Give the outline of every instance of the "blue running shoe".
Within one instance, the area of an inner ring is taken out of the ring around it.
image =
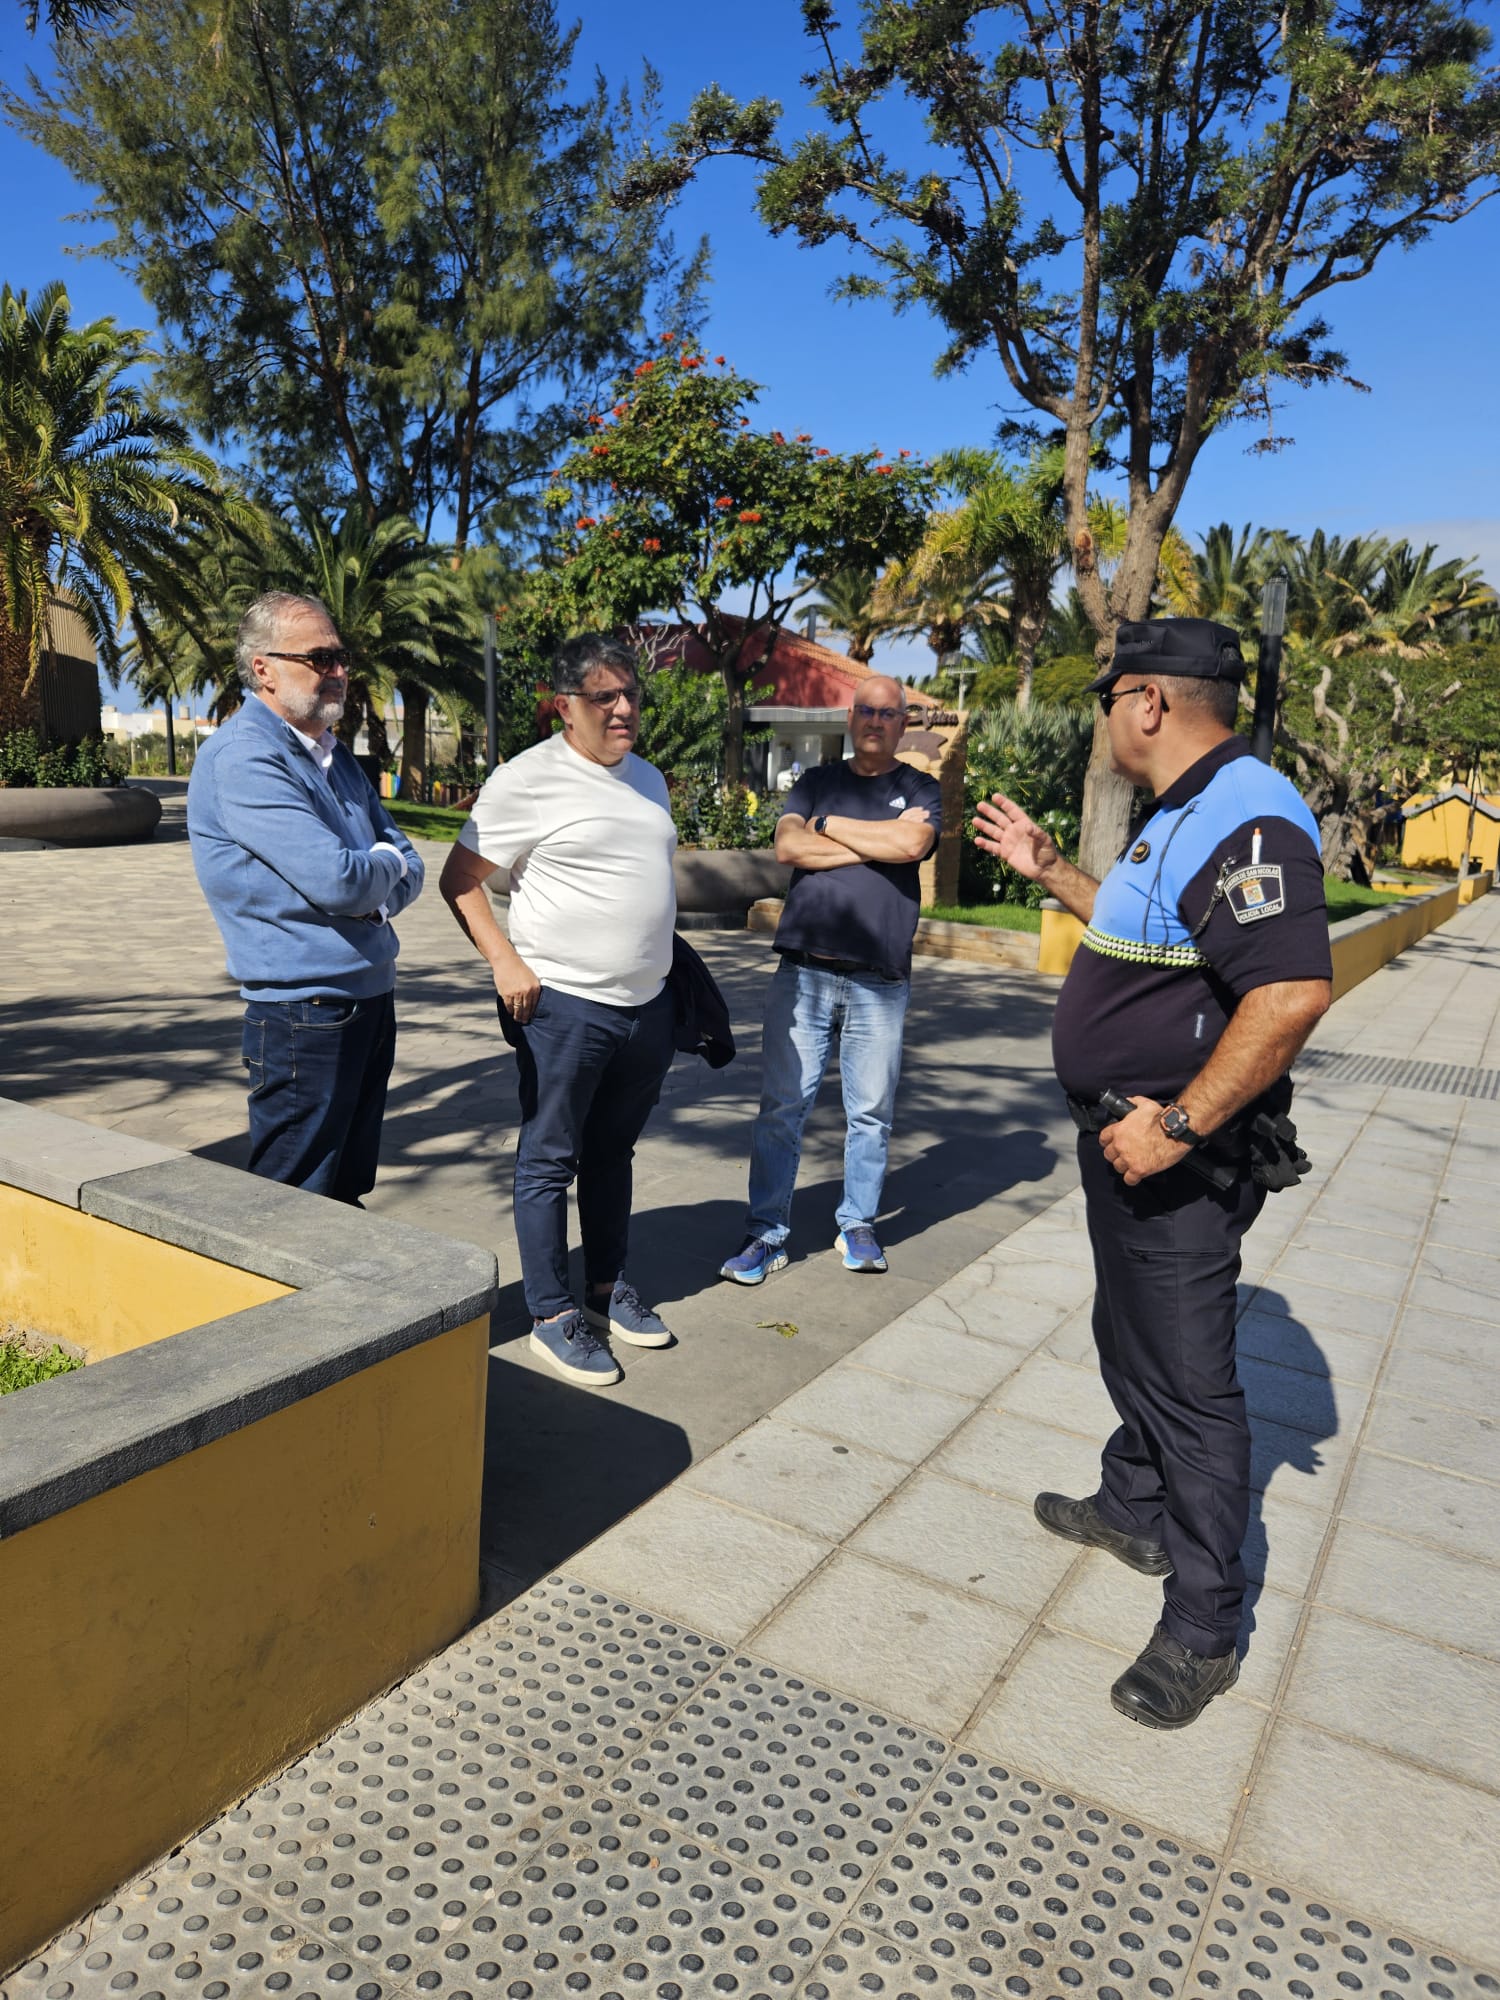
[[[585,1304],[584,1315],[591,1326],[635,1346],[650,1348],[664,1347],[673,1343],[674,1336],[654,1310],[644,1304],[633,1286],[622,1278],[614,1286],[604,1311]]]
[[[749,1236],[739,1252],[724,1262],[720,1269],[720,1276],[744,1285],[759,1285],[769,1276],[785,1268],[789,1260],[784,1245],[772,1245],[757,1237]]]
[[[883,1273],[888,1270],[887,1260],[882,1252],[872,1229],[863,1225],[856,1225],[840,1233],[836,1239],[835,1248],[841,1252],[844,1267],[853,1272],[865,1274]]]
[[[532,1351],[548,1362],[564,1379],[589,1387],[609,1386],[622,1380],[622,1372],[606,1345],[598,1339],[581,1311],[575,1310],[555,1320],[534,1322],[529,1340]]]

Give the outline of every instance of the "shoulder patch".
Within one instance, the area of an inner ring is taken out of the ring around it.
[[[1237,923],[1247,924],[1280,914],[1285,909],[1285,892],[1282,868],[1278,863],[1254,863],[1230,874],[1224,885],[1224,895]]]
[[[1143,840],[1138,842],[1130,852],[1129,859],[1132,863],[1138,864],[1144,861],[1149,857],[1151,851],[1150,842]]]

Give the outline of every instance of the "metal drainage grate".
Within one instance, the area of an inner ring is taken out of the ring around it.
[[[1309,1074],[1321,1080],[1392,1087],[1485,1100],[1500,1100],[1500,1069],[1313,1049],[1304,1051],[1295,1064],[1295,1074]]]
[[[0,2000],[474,2000],[1123,2000],[1500,2000],[1500,1979],[1244,1873],[1171,1839],[584,1587],[554,1577],[456,1644],[0,1985]]]

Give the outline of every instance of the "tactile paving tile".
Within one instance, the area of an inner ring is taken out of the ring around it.
[[[386,1981],[399,1981],[419,1993],[458,1996],[503,1990],[510,2000],[569,1995],[649,1993],[661,2000],[790,1993],[805,1977],[830,1934],[833,1919],[766,1875],[703,1848],[632,1812],[614,1813],[606,1803],[527,1830],[515,1871],[480,1888],[454,1883],[423,1902],[410,1882],[389,1882],[370,1870],[377,1900],[363,1904],[356,1944]],[[358,1897],[357,1881],[343,1895]]]
[[[1190,1995],[1242,2000],[1347,2000],[1362,1993],[1372,2000],[1495,2000],[1500,1994],[1500,1976],[1465,1965],[1386,1926],[1353,1918],[1300,1892],[1266,1882],[1238,1869],[1227,1868],[1192,1968]]]
[[[739,1656],[621,1767],[597,1773],[611,1798],[622,1799],[687,1836],[834,1906],[846,1906],[937,1773],[949,1748],[944,1742],[780,1671]]]
[[[442,1654],[430,1673],[430,1701],[447,1704],[458,1721],[495,1732],[507,1746],[566,1771],[596,1756],[618,1753],[657,1727],[731,1657],[730,1649],[582,1585],[552,1577]]]
[[[298,1926],[234,1884],[178,1855],[135,1883],[115,1901],[95,1911],[84,1930],[68,1934],[59,1945],[79,1944],[71,1958],[33,1961],[0,1990],[7,2000],[169,2000],[190,1994],[208,2000],[330,2000],[337,1995],[354,2000],[385,2000],[395,1989],[369,1963]]]
[[[944,1966],[966,1983],[1026,1999],[1071,1993],[1148,1992],[1162,1999],[1180,1993],[1215,1888],[1216,1863],[1163,1836],[964,1753],[952,1758],[855,1904],[853,1920]]]

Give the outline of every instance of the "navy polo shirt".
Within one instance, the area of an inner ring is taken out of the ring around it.
[[[1053,1056],[1059,1080],[1070,1095],[1093,1101],[1105,1088],[1170,1101],[1201,1071],[1239,1001],[1258,985],[1331,977],[1331,955],[1317,824],[1289,780],[1253,756],[1245,739],[1231,735],[1196,762],[1156,802],[1097,891],[1094,910],[1059,997],[1053,1028]]]
[[[775,941],[777,951],[796,950],[850,961],[892,977],[909,978],[912,944],[920,911],[919,862],[865,862],[832,869],[794,870]],[[784,800],[783,811],[799,815],[809,824],[821,814],[874,821],[898,819],[908,808],[923,807],[936,833],[941,831],[941,791],[936,779],[898,761],[890,771],[869,778],[857,775],[850,760],[810,768],[802,774]]]

